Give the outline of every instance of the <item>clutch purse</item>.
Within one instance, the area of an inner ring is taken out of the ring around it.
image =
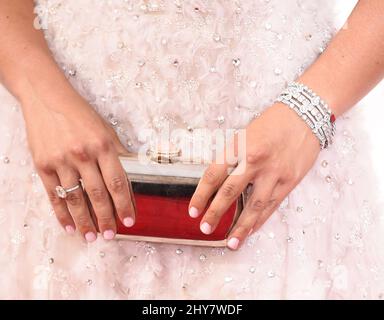
[[[199,181],[207,165],[177,161],[176,157],[162,154],[158,154],[148,163],[139,162],[137,155],[128,155],[120,156],[120,160],[130,182],[131,197],[134,201],[136,216],[135,225],[129,228],[125,227],[121,222],[117,220],[117,238],[139,241],[155,242],[175,244],[217,247],[225,247],[227,236],[236,222],[244,206],[244,193],[231,206],[224,215],[215,231],[209,235],[203,234],[200,229],[200,224],[203,214],[196,218],[191,218],[188,213],[188,205]]]

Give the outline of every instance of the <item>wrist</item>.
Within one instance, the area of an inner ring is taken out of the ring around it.
[[[321,148],[324,149],[328,147],[332,144],[333,138],[335,131],[335,117],[327,103],[310,88],[305,84],[297,82],[291,82],[288,86],[280,95],[277,99],[277,101],[282,103],[292,109],[302,121],[304,123],[309,127],[314,135],[318,138]]]
[[[49,52],[37,49],[30,51],[28,55],[18,63],[14,70],[13,77],[16,81],[8,81],[10,90],[19,101],[23,109],[32,107],[37,104],[49,106],[56,106],[58,101],[63,102],[70,100],[79,95],[73,88]]]

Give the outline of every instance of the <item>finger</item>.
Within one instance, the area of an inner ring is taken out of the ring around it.
[[[288,183],[286,184],[278,184],[275,188],[271,197],[271,199],[274,199],[275,201],[263,211],[261,215],[259,215],[252,229],[252,232],[256,232],[268,219],[278,207],[285,198],[287,197],[289,193],[292,189],[292,187],[290,187]]]
[[[58,220],[63,227],[69,234],[73,234],[76,228],[73,220],[67,206],[66,202],[56,194],[56,186],[60,185],[59,179],[56,173],[52,171],[49,174],[40,172],[39,174],[42,180],[44,186],[46,190],[51,204]]]
[[[105,240],[111,240],[115,237],[116,231],[116,223],[114,213],[114,209],[111,198],[105,184],[99,168],[97,164],[89,161],[86,165],[78,167],[83,181],[86,194],[88,195],[91,206],[94,211],[99,229]]]
[[[191,199],[189,206],[189,214],[192,218],[196,218],[203,212],[207,205],[209,201],[220,186],[227,177],[229,173],[229,166],[226,164],[211,164],[205,171],[202,177],[199,182],[197,187]]]
[[[126,227],[132,227],[135,222],[135,209],[134,200],[131,196],[129,182],[126,174],[119,160],[117,153],[108,153],[99,157],[99,166],[106,186],[112,198],[116,212],[119,218]]]
[[[68,193],[65,201],[78,230],[83,234],[85,238],[88,242],[92,242],[96,240],[96,229],[91,217],[84,195],[82,188],[79,188],[75,190]],[[69,167],[62,167],[58,169],[58,174],[61,184],[65,188],[70,188],[75,186],[80,183],[79,179],[80,179],[79,173],[73,169]]]
[[[223,183],[216,194],[213,200],[209,206],[200,224],[201,231],[205,234],[211,234],[215,230],[219,223],[222,217],[233,203],[239,197],[241,193],[247,186],[252,177],[249,172],[242,172],[243,168],[240,166],[231,173]]]
[[[236,250],[253,229],[256,222],[263,213],[264,210],[274,205],[276,201],[272,196],[278,179],[274,177],[267,177],[263,176],[254,181],[254,190],[245,207],[228,238],[227,245],[231,250]]]

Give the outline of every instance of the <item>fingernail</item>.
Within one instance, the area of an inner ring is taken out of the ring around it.
[[[132,227],[134,224],[134,220],[132,218],[128,217],[126,218],[124,218],[123,222],[124,226],[128,227]]]
[[[103,236],[105,240],[112,240],[115,236],[115,232],[112,230],[106,230],[105,232],[104,230]]]
[[[197,218],[199,216],[199,212],[197,208],[193,207],[189,208],[189,213],[190,217],[195,218]]]
[[[86,241],[91,242],[95,241],[96,240],[96,236],[93,232],[89,232],[85,234],[85,237]]]
[[[210,234],[211,234],[212,230],[212,229],[211,225],[206,222],[204,222],[201,226],[200,228],[203,233],[207,235]]]
[[[67,225],[65,228],[66,232],[69,234],[74,234],[75,232],[74,226],[73,228],[71,225]]]
[[[239,242],[239,239],[235,238],[231,238],[227,243],[227,245],[230,249],[235,250],[238,248],[240,240]]]
[[[250,230],[248,234],[249,237],[253,232],[253,228],[251,229]]]

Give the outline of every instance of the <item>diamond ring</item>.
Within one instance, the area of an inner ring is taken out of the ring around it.
[[[68,194],[69,193],[78,189],[82,186],[81,185],[80,183],[75,186],[70,188],[65,188],[62,186],[56,186],[55,191],[56,189],[56,193],[59,198],[63,199],[67,198]]]

